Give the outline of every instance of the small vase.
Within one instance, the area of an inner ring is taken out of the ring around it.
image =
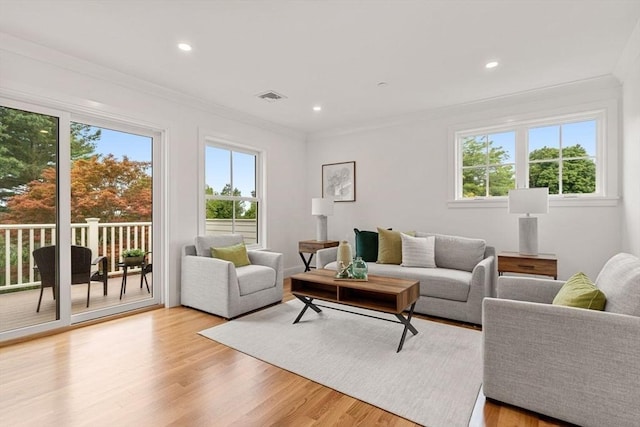
[[[357,257],[353,262],[352,268],[353,278],[358,279],[367,280],[368,276],[368,267],[365,261],[361,257]]]
[[[350,278],[351,276],[352,252],[350,244],[346,240],[342,240],[339,245],[337,252],[337,272],[336,277],[341,278]]]

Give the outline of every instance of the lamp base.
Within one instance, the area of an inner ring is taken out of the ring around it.
[[[318,241],[326,241],[328,240],[327,233],[327,216],[323,215],[317,215],[316,239]]]
[[[538,240],[537,221],[537,217],[526,216],[526,217],[519,217],[519,253],[523,255],[538,255]]]

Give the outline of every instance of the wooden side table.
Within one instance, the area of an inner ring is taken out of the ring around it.
[[[551,276],[557,280],[557,258],[555,254],[522,255],[517,252],[502,252],[498,254],[498,274],[501,275],[506,272],[538,275]]]
[[[318,250],[333,247],[339,246],[339,241],[329,240],[326,241],[308,240],[305,241],[299,241],[299,254],[305,266],[305,272],[310,271],[311,268],[310,265],[313,256]],[[306,253],[311,254],[307,260],[304,255]]]

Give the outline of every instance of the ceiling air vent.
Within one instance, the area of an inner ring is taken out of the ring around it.
[[[274,91],[266,91],[268,92],[261,93],[257,95],[256,96],[269,102],[274,102],[282,99],[286,99],[287,97],[278,93]]]

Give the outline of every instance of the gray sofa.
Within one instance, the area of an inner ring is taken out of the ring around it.
[[[368,262],[369,274],[375,275],[420,280],[420,296],[416,304],[415,312],[435,316],[477,324],[482,324],[482,301],[485,297],[494,295],[495,268],[495,248],[486,245],[485,240],[421,232],[416,232],[415,237],[435,236],[435,262],[438,268],[404,267],[400,265]],[[337,247],[317,251],[316,267],[336,270]]]
[[[244,238],[240,235],[219,235],[215,236],[198,236],[194,245],[183,246],[181,270],[181,304],[230,319],[265,306],[282,301],[283,294],[283,254],[264,251],[246,251],[251,264],[236,268],[232,262],[211,257],[210,247],[223,247],[241,243]]]
[[[486,397],[520,407],[583,426],[638,426],[640,421],[640,259],[630,254],[618,254],[607,262],[596,279],[595,284],[607,296],[604,312],[550,304],[564,282],[554,280],[501,276],[498,280],[497,298],[484,299],[484,374],[483,389]]]

